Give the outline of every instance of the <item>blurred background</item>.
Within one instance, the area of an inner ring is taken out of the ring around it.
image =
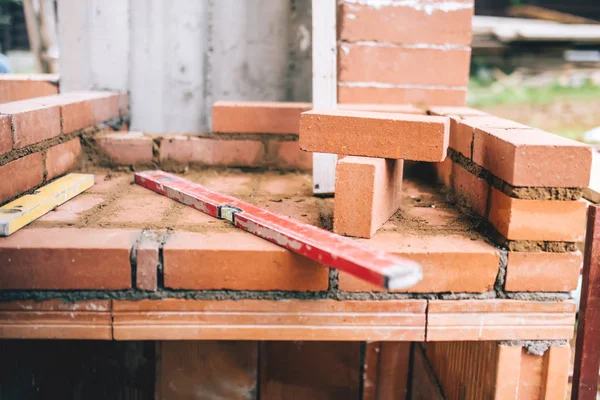
[[[475,16],[473,22],[472,60],[468,102],[471,106],[570,138],[600,144],[600,0],[475,0]],[[58,12],[58,3],[68,5],[69,1],[51,0],[0,0],[0,53],[7,57],[0,59],[0,72],[9,70],[15,73],[59,73],[60,58],[58,17],[69,14]],[[277,76],[279,83],[290,76],[299,84],[290,84],[273,94],[263,87],[251,88],[252,64],[243,63],[249,70],[248,87],[235,90],[212,88],[214,97],[239,96],[240,92],[255,99],[280,100],[310,100],[310,84],[303,84],[310,76],[310,38],[306,36],[311,28],[297,22],[309,21],[309,16],[298,15],[310,9],[310,0],[303,1],[285,0],[286,7],[290,8],[290,25],[296,24],[297,30],[290,41],[296,43],[296,55],[292,46],[289,55],[274,61],[285,64],[285,71]],[[253,24],[246,21],[246,32],[250,31]],[[98,10],[107,6],[96,5]]]

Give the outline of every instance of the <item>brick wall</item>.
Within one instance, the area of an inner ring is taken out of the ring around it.
[[[97,125],[110,120],[117,120],[125,116],[126,112],[119,94],[106,92],[78,92],[74,93],[32,98],[0,104],[0,205],[19,195],[32,190],[75,167],[80,156],[82,148],[79,137],[87,130],[93,132],[98,130]],[[26,88],[30,83],[24,82]]]
[[[342,0],[338,10],[338,102],[343,103],[413,103],[431,105],[447,105],[460,106],[465,104],[470,62],[471,20],[473,13],[473,0],[463,0],[450,3],[442,1],[389,2]]]

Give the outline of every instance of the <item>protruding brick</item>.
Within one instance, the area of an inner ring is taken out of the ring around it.
[[[354,85],[350,83],[338,82],[338,103],[380,103],[384,104],[397,103],[411,103],[424,106],[439,105],[462,106],[466,105],[467,90],[466,86],[461,88],[441,88],[433,86],[414,87],[410,86],[376,85]]]
[[[136,287],[141,290],[152,291],[156,291],[158,279],[157,278],[159,263],[159,253],[160,241],[164,233],[159,233],[151,231],[144,231],[137,248],[136,257]]]
[[[118,164],[128,165],[143,164],[148,164],[152,162],[153,154],[153,142],[152,138],[146,136],[141,132],[127,132],[123,133],[111,133],[102,135],[96,138],[96,142],[105,154],[109,156],[111,160]]]
[[[591,149],[588,145],[551,134],[540,130],[530,129],[513,129],[479,128],[474,130],[473,155],[473,161],[504,181],[515,186],[575,187],[588,187],[590,176],[592,157]]]
[[[449,125],[448,118],[427,116],[353,111],[332,110],[330,111],[310,111],[302,114],[300,125],[300,147],[304,150],[318,152],[381,158],[389,158],[436,162],[445,160],[448,145]]]
[[[403,160],[383,159],[349,156],[339,161],[336,170],[336,178],[334,210],[334,232],[342,235],[366,238],[370,238],[398,209],[402,199],[401,194],[403,166]]]
[[[8,163],[0,167],[0,204],[42,183],[43,177],[43,165],[41,153],[34,153]]]
[[[453,187],[456,196],[459,200],[472,209],[479,215],[483,217],[487,216],[487,208],[490,185],[487,181],[474,175],[456,163],[453,163],[452,170],[453,178],[452,176]]]
[[[327,290],[329,273],[326,267],[238,229],[224,232],[214,232],[209,235],[198,233],[177,232],[170,237],[164,247],[164,281],[165,287],[177,289],[209,290],[213,289],[323,291]]]
[[[69,141],[50,148],[47,152],[45,162],[48,180],[52,179],[57,176],[61,175],[71,169],[76,165],[81,152],[81,144],[79,138],[75,138]]]
[[[298,134],[298,124],[301,113],[309,110],[313,107],[311,103],[294,102],[241,102],[219,101],[213,105],[212,123],[214,132],[233,133],[255,133],[278,134]]]
[[[8,152],[12,150],[12,142],[11,121],[11,117],[7,115],[0,115],[0,155]]]
[[[578,280],[582,263],[582,254],[578,251],[576,252],[559,253],[543,252],[509,252],[505,283],[505,290],[509,291],[520,292],[534,291],[539,292],[567,292],[575,290],[578,284]]]
[[[567,241],[576,242],[582,240],[585,233],[587,204],[583,201],[533,200],[512,198],[495,188],[492,188],[490,200],[488,221],[506,238],[512,240],[557,241]]]
[[[426,6],[373,6],[369,4],[341,4],[339,11],[339,39],[350,42],[363,41],[385,42],[399,44],[418,44],[427,43],[441,45],[458,45],[469,46],[471,42],[471,20],[473,13],[473,4],[465,3],[451,10],[441,8],[442,2],[432,2]]]
[[[139,232],[126,230],[59,228],[46,229],[38,228],[27,228],[19,231],[0,241],[0,274],[3,278],[0,282],[0,289],[34,290],[38,289],[51,290],[117,290],[128,289],[132,287],[131,277],[130,250]]]
[[[0,104],[0,114],[11,116],[14,142],[13,147],[17,149],[48,139],[61,135],[61,123],[60,108],[56,106],[46,106],[36,103],[36,99],[31,99],[14,102],[4,104]]]
[[[265,153],[263,144],[257,140],[224,140],[201,137],[175,136],[168,138],[162,139],[160,149],[160,160],[170,160],[182,163],[196,163],[204,165],[216,166],[259,167],[264,166],[264,157]]]
[[[375,82],[389,84],[463,86],[468,84],[471,48],[451,49],[424,48],[393,45],[366,45],[342,43],[338,52],[338,78],[340,82]]]
[[[287,170],[299,170],[308,171],[312,169],[312,153],[301,151],[298,141],[285,141],[269,140],[267,144],[266,165],[272,168]]]
[[[0,103],[5,103],[58,94],[58,75],[50,74],[0,74]]]

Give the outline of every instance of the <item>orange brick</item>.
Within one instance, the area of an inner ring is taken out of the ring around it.
[[[153,154],[153,141],[150,137],[144,136],[143,132],[127,132],[123,133],[112,133],[101,135],[95,139],[100,149],[112,159],[116,164],[132,165],[145,163],[148,164],[152,162]]]
[[[425,85],[464,86],[468,84],[471,48],[463,49],[450,49],[420,48],[391,45],[362,45],[342,43],[338,52],[338,78],[340,82],[376,82],[390,84]],[[441,64],[444,68],[438,68]]]
[[[470,46],[471,42],[471,19],[473,15],[473,4],[466,2],[463,7],[453,10],[443,10],[436,8],[440,3],[428,4],[431,9],[412,7],[383,6],[377,7],[365,4],[341,4],[339,11],[339,39],[350,42],[365,41],[386,42],[400,44],[417,44],[428,43],[440,45],[447,44]]]
[[[451,187],[451,179],[453,164],[451,158],[447,158],[443,161],[438,163],[434,163],[434,167],[436,172],[437,179],[441,182],[447,187]]]
[[[62,120],[62,130],[63,134],[69,133],[89,127],[119,117],[119,93],[114,92],[94,91],[87,91],[85,92],[74,92],[62,93],[58,95],[32,99],[31,101],[39,106],[45,107],[54,106],[59,106]]]
[[[37,290],[76,290],[80,289],[101,290],[118,290],[132,288],[131,279],[130,250],[139,232],[126,230],[57,228],[46,229],[38,228],[30,228],[19,231],[0,241],[0,274],[3,278],[0,282],[0,289]]]
[[[474,133],[475,129],[480,128],[484,129],[491,128],[514,129],[518,128],[525,129],[532,129],[522,124],[509,120],[492,116],[481,115],[477,116],[451,116],[450,141],[449,146],[456,151],[468,158],[472,158],[473,154]]]
[[[235,133],[259,133],[282,134],[298,134],[298,124],[301,113],[309,110],[313,107],[311,103],[296,102],[241,102],[219,101],[213,105],[212,123],[214,132]]]
[[[50,74],[0,74],[0,103],[5,103],[45,96],[54,95],[58,93],[58,75]]]
[[[208,290],[212,289],[325,291],[328,287],[328,269],[319,264],[245,232],[234,230],[223,232],[214,232],[209,235],[198,233],[177,232],[169,238],[164,247],[164,279],[165,287],[176,289]]]
[[[494,399],[503,399],[518,398],[519,378],[520,367],[522,355],[522,346],[513,346],[501,344],[498,344],[496,366],[496,372],[495,377],[496,383],[494,393]]]
[[[268,140],[267,145],[266,164],[270,167],[278,169],[302,170],[307,171],[312,170],[312,153],[308,152],[302,151],[297,141],[284,141]]]
[[[362,301],[343,300],[205,300],[164,299],[162,300],[113,301],[114,333],[115,340],[263,340],[356,341],[423,341],[425,337],[425,313],[427,300],[388,300]]]
[[[385,104],[394,103],[409,103],[421,105],[437,105],[462,106],[466,105],[467,87],[461,88],[443,89],[432,86],[428,87],[413,87],[409,86],[403,87],[384,86],[380,87],[373,85],[366,86],[360,85],[353,85],[348,83],[338,82],[338,103],[381,103]]]
[[[73,168],[77,164],[81,151],[81,145],[79,137],[50,148],[47,150],[45,162],[48,180],[63,174]]]
[[[42,183],[43,177],[43,165],[41,153],[34,153],[8,163],[0,167],[0,204]]]
[[[352,111],[333,110],[329,111],[310,111],[302,114],[300,125],[300,147],[304,150],[318,152],[382,158],[392,158],[410,160],[435,162],[445,160],[448,145],[449,123],[447,117],[438,117],[384,113]]]
[[[8,152],[12,150],[12,142],[11,121],[11,117],[7,115],[8,116],[0,116],[0,155]]]
[[[480,128],[474,130],[473,155],[473,161],[501,179],[515,186],[577,187],[587,187],[590,179],[592,156],[590,147],[582,143],[560,137],[543,131],[531,129],[514,129]]]
[[[409,104],[362,104],[339,104],[338,108],[342,110],[362,111],[379,112],[390,113],[413,114],[425,114],[424,110],[413,105]]]
[[[0,302],[0,338],[5,339],[77,339],[100,340],[111,340],[112,336],[110,300],[102,300],[67,302],[63,302],[59,300],[35,301],[26,301]]]
[[[12,120],[13,140],[14,138],[13,147],[17,149],[48,139],[61,135],[61,119],[59,106],[45,106],[37,104],[35,99],[7,103],[5,104],[0,104],[0,114],[10,115]]]
[[[490,186],[487,181],[472,174],[456,163],[453,163],[452,167],[453,181],[453,186],[456,196],[480,216],[485,217],[487,212],[487,205]]]
[[[428,305],[427,341],[459,341],[482,340],[540,340],[571,339],[573,334],[576,308],[574,301],[552,302],[520,301],[511,300],[492,299],[488,300],[459,300],[455,301],[441,300],[430,300]]]
[[[361,157],[346,157],[337,163],[334,208],[334,232],[342,235],[366,238],[370,238],[399,208],[402,200],[401,194],[403,167],[404,160],[380,159]]]
[[[578,252],[560,253],[538,252],[509,252],[505,286],[505,290],[519,292],[535,291],[540,292],[566,292],[575,290],[577,288],[580,269],[582,265],[582,253]]]
[[[160,153],[160,160],[170,160],[183,163],[196,163],[204,165],[216,166],[259,167],[264,165],[264,158],[265,152],[263,144],[259,141],[247,140],[223,140],[207,138],[180,136],[166,138],[161,140]]]
[[[419,262],[423,268],[423,280],[404,292],[417,293],[448,292],[486,292],[493,289],[499,266],[499,255],[493,246],[481,241],[473,241],[470,237],[450,234],[435,236],[424,236],[408,235],[399,237],[391,232],[380,232],[369,240],[359,240],[362,244],[398,255]],[[381,291],[385,290],[340,271],[339,276],[339,287],[341,291],[362,292]]]
[[[585,232],[587,204],[583,201],[532,200],[512,198],[493,187],[490,199],[490,209],[488,220],[506,239],[513,240],[581,241]]]
[[[156,291],[158,279],[157,277],[159,264],[159,253],[160,241],[164,233],[160,233],[149,231],[144,231],[136,252],[136,287],[141,290],[152,291]]]

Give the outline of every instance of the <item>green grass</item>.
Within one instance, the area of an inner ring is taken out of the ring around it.
[[[537,104],[539,105],[548,104],[557,99],[577,100],[594,99],[600,99],[600,87],[587,82],[580,87],[566,87],[556,84],[540,87],[531,88],[525,87],[494,88],[489,85],[485,85],[479,82],[475,79],[471,79],[469,85],[469,95],[468,102],[470,106],[477,107],[484,107],[507,104],[511,105],[526,104]]]

